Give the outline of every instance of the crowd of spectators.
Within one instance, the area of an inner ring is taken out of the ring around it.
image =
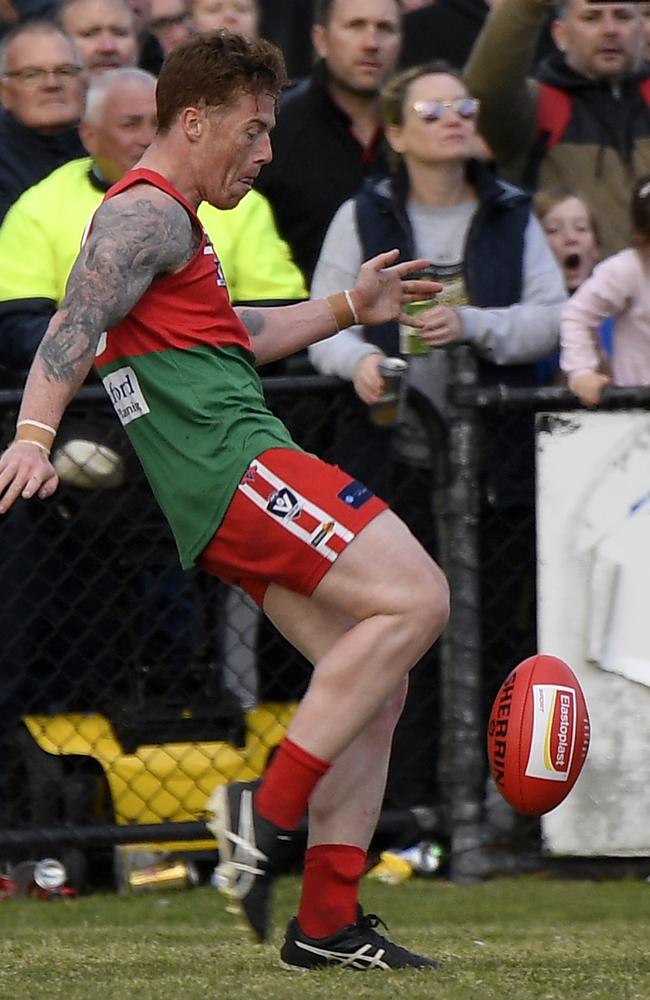
[[[0,388],[18,385],[60,299],[85,226],[107,188],[137,161],[155,132],[155,77],[166,54],[194,32],[221,29],[270,38],[284,51],[290,81],[280,100],[272,139],[274,156],[239,207],[225,214],[204,204],[199,213],[220,259],[233,301],[274,303],[324,295],[349,285],[363,258],[391,248],[430,260],[454,294],[424,314],[431,353],[410,363],[409,384],[445,425],[446,352],[453,343],[472,347],[483,383],[532,387],[562,380],[557,354],[564,303],[589,276],[596,262],[630,246],[630,197],[650,168],[650,4],[577,0],[103,0],[0,0]],[[308,364],[344,383],[327,456],[390,496],[390,464],[413,461],[414,423],[378,428],[368,414],[385,389],[378,363],[400,351],[397,328],[372,329],[353,327],[310,349]],[[519,423],[519,446],[495,436],[485,454],[481,507],[506,511],[494,544],[506,544],[519,510],[533,524],[532,433]],[[608,385],[607,357],[617,337],[611,321],[590,358]],[[520,585],[534,575],[534,539],[528,534],[520,561]],[[534,618],[525,640],[534,652]],[[486,589],[503,585],[487,575]],[[647,352],[647,333],[636,347]],[[577,324],[577,305],[567,315]],[[648,364],[635,367],[644,379]]]

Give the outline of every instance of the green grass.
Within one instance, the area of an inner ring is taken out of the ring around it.
[[[604,882],[562,881],[544,877],[497,880],[463,888],[441,880],[415,880],[393,887],[367,880],[362,888],[365,908],[383,915],[395,940],[445,961],[443,970],[364,974],[334,969],[302,975],[285,972],[278,965],[277,954],[283,926],[297,905],[298,879],[291,877],[280,880],[275,901],[275,929],[271,945],[253,945],[243,938],[217,891],[208,887],[161,895],[118,896],[97,894],[69,902],[0,901],[0,999],[5,1000],[222,1000],[348,1000],[357,1000],[489,1000],[494,997],[526,1000],[648,1000],[650,996],[650,886],[640,879]]]

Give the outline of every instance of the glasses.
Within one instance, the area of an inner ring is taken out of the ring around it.
[[[467,120],[473,119],[478,113],[480,103],[478,99],[471,97],[466,97],[448,101],[418,101],[413,105],[413,109],[420,118],[425,121],[437,121],[441,119],[447,109],[451,109],[460,117]]]
[[[63,83],[76,79],[82,74],[82,68],[74,64],[65,64],[49,69],[38,67],[26,67],[18,70],[6,72],[2,75],[4,79],[13,79],[30,88],[35,88],[46,82],[49,76],[55,77],[58,82]]]

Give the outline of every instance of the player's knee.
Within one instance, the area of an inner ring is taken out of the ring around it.
[[[411,617],[417,629],[421,632],[425,644],[431,645],[440,636],[448,621],[450,610],[450,600],[448,583],[444,574],[436,564],[432,562],[413,583],[409,590],[411,597]]]

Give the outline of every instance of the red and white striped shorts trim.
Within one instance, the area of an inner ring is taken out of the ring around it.
[[[363,527],[387,506],[364,486],[337,467],[328,464],[308,453],[287,449],[271,449],[252,461],[241,479],[221,526],[198,560],[198,565],[225,581],[242,587],[261,605],[269,583],[274,582],[309,596],[336,559]]]

